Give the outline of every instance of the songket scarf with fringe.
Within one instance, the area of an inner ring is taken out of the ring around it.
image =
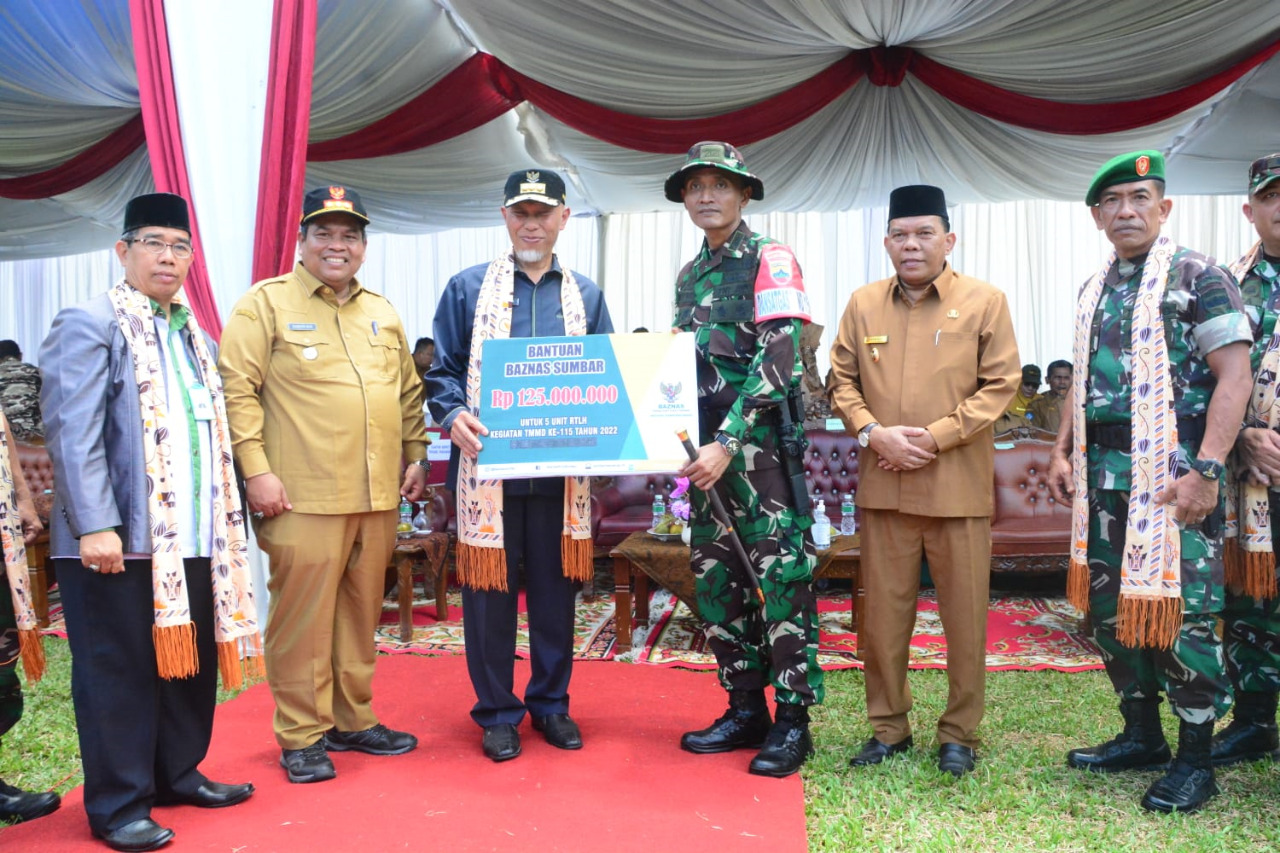
[[[1270,599],[1278,595],[1270,517],[1271,509],[1268,487],[1253,484],[1246,479],[1244,467],[1233,453],[1232,473],[1227,482],[1227,513],[1224,554],[1225,580],[1232,589],[1258,599]],[[1277,404],[1277,375],[1280,370],[1280,328],[1270,336],[1260,362],[1245,418],[1246,426],[1263,426],[1273,430],[1280,426],[1280,408]],[[1238,281],[1242,281],[1262,257],[1261,241],[1229,268]],[[1268,278],[1271,288],[1279,283]]]
[[[19,652],[27,680],[32,683],[39,681],[45,670],[46,663],[37,621],[32,602],[27,555],[17,503],[16,485],[12,465],[18,461],[10,452],[9,437],[0,426],[0,540],[3,546],[4,569],[11,598],[19,636]]]
[[[460,458],[457,498],[459,526],[457,557],[457,568],[460,582],[474,589],[508,591],[504,545],[502,480],[479,480],[476,460],[463,453]],[[480,378],[483,341],[509,338],[511,330],[515,266],[511,255],[498,258],[489,265],[480,288],[472,329],[466,391],[467,406],[472,413],[478,412],[481,398]],[[593,570],[590,525],[590,479],[585,477],[566,477],[561,549],[564,576],[581,582],[592,579]],[[588,333],[582,295],[570,270],[562,269],[561,302],[566,336],[580,336]]]
[[[1161,308],[1176,245],[1162,235],[1147,254],[1134,307],[1128,344],[1131,351],[1131,486],[1122,559],[1117,636],[1128,647],[1171,648],[1179,630],[1183,607],[1180,579],[1180,531],[1171,505],[1155,503],[1155,497],[1174,487],[1179,449],[1168,351]],[[1114,250],[1102,268],[1082,289],[1078,303],[1073,348],[1073,454],[1074,486],[1072,544],[1067,590],[1070,602],[1087,613],[1090,583],[1087,552],[1089,517],[1087,480],[1086,389],[1093,321],[1108,273],[1118,261]]]
[[[191,677],[199,667],[185,577],[176,506],[170,495],[173,484],[171,434],[164,426],[168,421],[165,375],[150,298],[121,280],[109,292],[115,315],[131,354],[139,395],[148,488],[147,503],[152,545],[152,579],[154,606],[153,638],[159,674],[166,679]],[[244,516],[233,470],[231,440],[221,380],[193,313],[187,311],[186,325],[195,349],[197,377],[212,397],[214,416],[212,424],[212,473],[218,486],[212,499],[212,536],[211,577],[214,605],[214,631],[222,683],[230,690],[243,685],[245,673],[256,679],[264,676],[256,609],[248,566]],[[169,310],[185,306],[176,298]]]

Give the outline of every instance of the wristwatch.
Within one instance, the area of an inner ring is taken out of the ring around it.
[[[872,422],[860,430],[858,434],[858,441],[861,447],[868,447],[870,442],[870,434],[872,430],[880,425],[876,422]]]
[[[1198,459],[1189,460],[1189,466],[1207,480],[1218,482],[1224,467],[1222,462],[1214,459]]]
[[[417,465],[425,470],[430,470],[430,462],[425,457],[421,459],[415,460],[412,464]]]
[[[715,439],[722,447],[730,458],[737,456],[741,451],[741,441],[728,435],[725,432],[721,431],[716,434]]]

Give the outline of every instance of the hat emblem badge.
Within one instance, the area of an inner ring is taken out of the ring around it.
[[[1135,171],[1140,176],[1144,176],[1148,174],[1150,170],[1150,160],[1148,156],[1142,155],[1135,160]]]
[[[343,199],[345,196],[345,188],[340,186],[330,186],[329,188],[330,198],[335,199]]]
[[[527,181],[532,182],[540,182],[540,171],[526,171],[526,177]]]

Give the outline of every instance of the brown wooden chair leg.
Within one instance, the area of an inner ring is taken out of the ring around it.
[[[618,652],[625,652],[631,650],[632,618],[632,597],[631,593],[632,567],[629,558],[618,554],[614,559],[616,640],[615,647]]]
[[[396,553],[393,557],[397,574],[398,599],[400,622],[400,642],[409,643],[413,638],[412,614],[413,592],[412,569],[412,555]]]

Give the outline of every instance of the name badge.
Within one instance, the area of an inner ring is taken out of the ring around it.
[[[888,335],[875,335],[873,336],[868,336],[864,337],[864,345],[887,344],[888,340]]]
[[[203,421],[214,420],[214,409],[211,394],[207,387],[198,385],[189,389],[189,397],[192,405],[193,415],[196,420]]]
[[[288,323],[288,329],[295,331],[313,331],[317,329],[316,323]]]

